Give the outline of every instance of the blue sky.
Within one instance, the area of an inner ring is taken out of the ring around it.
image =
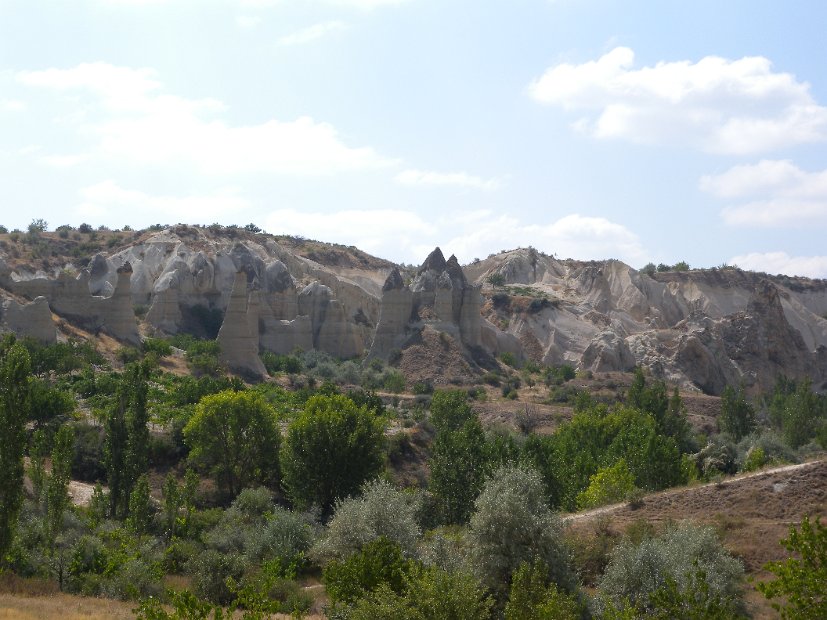
[[[695,266],[737,265],[771,272],[827,277],[827,68],[823,38],[827,2],[535,0],[477,2],[433,0],[0,0],[0,224],[23,229],[36,217],[58,224],[144,227],[152,223],[257,224],[266,230],[347,244],[399,262],[419,263],[436,244],[465,262],[503,249],[531,245],[556,256],[586,259],[619,258],[633,265],[684,260]]]

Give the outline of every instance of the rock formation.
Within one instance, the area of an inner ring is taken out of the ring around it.
[[[46,297],[39,296],[31,302],[22,304],[13,299],[7,299],[0,303],[0,331],[11,331],[19,337],[30,337],[44,344],[55,343],[57,332]]]
[[[521,351],[515,338],[501,332],[494,326],[483,319],[480,312],[482,303],[479,286],[469,283],[455,256],[451,256],[446,262],[440,248],[436,248],[426,259],[409,285],[405,285],[398,269],[392,270],[383,285],[379,319],[369,353],[371,357],[388,358],[392,351],[402,348],[411,336],[420,332],[426,326],[448,334],[465,347],[472,350],[479,347],[487,348],[490,354],[511,351],[520,358]]]
[[[266,376],[266,370],[259,356],[258,337],[258,303],[251,304],[247,288],[247,273],[242,270],[237,272],[223,322],[219,331],[217,339],[221,347],[220,360],[232,370],[256,379]]]

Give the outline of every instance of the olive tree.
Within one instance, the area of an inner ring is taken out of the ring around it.
[[[533,563],[539,560],[548,567],[549,580],[567,591],[572,591],[576,584],[570,565],[569,553],[563,541],[561,521],[546,503],[544,484],[539,473],[532,469],[507,464],[497,470],[486,482],[475,504],[475,511],[471,518],[468,536],[472,562],[483,583],[504,598],[513,574],[523,562]]]

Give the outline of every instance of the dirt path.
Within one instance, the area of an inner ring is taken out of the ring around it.
[[[725,487],[729,485],[736,485],[748,479],[766,477],[776,474],[790,472],[811,467],[815,467],[825,462],[825,459],[776,467],[734,476],[718,482],[712,482],[699,485],[674,488],[650,494],[644,497],[644,502],[652,499],[689,493],[696,493],[700,490],[707,487]],[[570,513],[562,516],[564,522],[574,522],[594,517],[603,514],[613,513],[629,506],[628,502],[623,502],[576,513]]]

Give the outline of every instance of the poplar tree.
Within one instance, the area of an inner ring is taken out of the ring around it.
[[[30,378],[31,367],[29,354],[21,344],[15,343],[13,338],[6,338],[0,345],[0,563],[11,545],[17,519],[22,502],[24,467],[23,458],[26,440],[25,425],[30,413]]]

